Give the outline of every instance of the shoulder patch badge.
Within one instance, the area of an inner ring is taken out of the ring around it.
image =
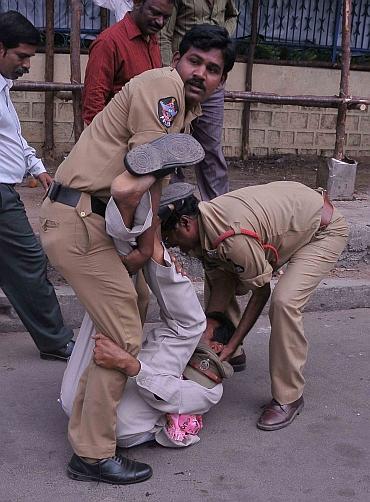
[[[234,263],[234,268],[236,273],[240,274],[244,272],[244,270],[245,270],[243,266],[235,264]]]
[[[167,128],[171,127],[172,123],[174,119],[178,113],[179,109],[177,101],[175,97],[167,97],[159,100],[158,105],[158,116],[161,123],[163,125]]]

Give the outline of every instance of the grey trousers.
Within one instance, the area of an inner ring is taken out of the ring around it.
[[[64,325],[59,305],[53,287],[46,277],[46,259],[40,244],[34,234],[27,218],[23,203],[13,185],[0,184],[0,285],[8,299],[16,311],[25,327],[31,335],[36,345],[40,351],[51,351],[62,347],[70,341],[73,336],[73,331]]]
[[[224,86],[218,89],[201,105],[203,114],[192,122],[193,134],[194,138],[197,139],[205,151],[205,158],[195,168],[197,183],[202,201],[208,201],[229,191],[229,186],[227,166],[222,149],[222,135],[224,115]],[[171,178],[171,183],[182,182],[186,179],[182,169],[178,168]]]
[[[193,136],[198,140],[205,150],[205,157],[203,161],[196,166],[196,176],[198,186],[202,200],[207,201],[212,199],[229,191],[229,187],[227,166],[222,149],[222,133],[224,117],[224,86],[214,92],[202,105],[202,110],[203,114],[192,123],[193,127]]]

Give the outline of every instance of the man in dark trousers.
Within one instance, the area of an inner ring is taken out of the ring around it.
[[[10,98],[9,90],[14,80],[28,72],[30,67],[30,59],[35,53],[36,48],[40,41],[39,32],[25,17],[13,10],[0,15],[0,251],[1,255],[0,268],[0,285],[39,349],[41,358],[67,360],[73,349],[73,331],[64,325],[59,305],[53,288],[46,276],[46,259],[41,247],[34,234],[27,218],[23,203],[15,189],[15,185],[21,182],[26,172],[32,175],[47,189],[51,181],[41,160],[36,158],[34,149],[30,147],[22,136],[19,120]]]
[[[222,135],[224,116],[224,83],[202,104],[202,115],[192,123],[193,135],[199,142],[205,150],[205,158],[196,167],[196,177],[198,187],[202,200],[207,201],[229,191],[227,166],[222,149]],[[204,23],[224,27],[230,35],[235,31],[238,13],[233,0],[176,0],[171,18],[159,35],[163,65],[170,65],[173,54],[177,51],[183,35],[194,26]],[[183,179],[183,175],[179,169],[174,181]]]

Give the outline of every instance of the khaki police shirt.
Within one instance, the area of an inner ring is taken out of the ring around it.
[[[323,199],[321,194],[299,183],[293,182],[274,182],[268,184],[243,188],[218,197],[209,202],[203,202],[199,204],[200,215],[198,219],[202,250],[195,251],[202,259],[212,287],[222,287],[227,298],[230,291],[234,294],[245,294],[250,290],[263,286],[271,280],[273,270],[278,268],[288,261],[296,251],[309,242],[320,227]],[[266,251],[258,241],[251,237],[240,234],[240,228],[252,230],[259,235],[263,244],[273,244],[279,253],[279,262],[274,262],[274,254],[270,251]],[[229,229],[234,229],[237,234],[224,240],[215,250],[213,244],[216,238]]]
[[[80,138],[68,156],[59,167],[55,176],[55,180],[65,185],[102,198],[107,200],[110,195],[110,189],[113,179],[125,170],[123,160],[127,151],[138,145],[152,141],[168,133],[178,133],[183,131],[195,117],[201,114],[200,105],[186,113],[185,108],[185,97],[183,81],[177,71],[171,68],[161,68],[147,71],[129,81],[122,89],[94,119],[90,125],[84,130]]]

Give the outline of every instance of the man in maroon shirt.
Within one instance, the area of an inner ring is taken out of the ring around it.
[[[83,96],[83,119],[86,124],[90,124],[96,114],[103,109],[113,96],[117,92],[133,77],[147,70],[161,67],[161,56],[156,33],[160,31],[172,13],[174,0],[133,0],[133,12],[128,12],[123,19],[111,27],[102,32],[92,44],[90,48],[88,63],[86,69]]]

